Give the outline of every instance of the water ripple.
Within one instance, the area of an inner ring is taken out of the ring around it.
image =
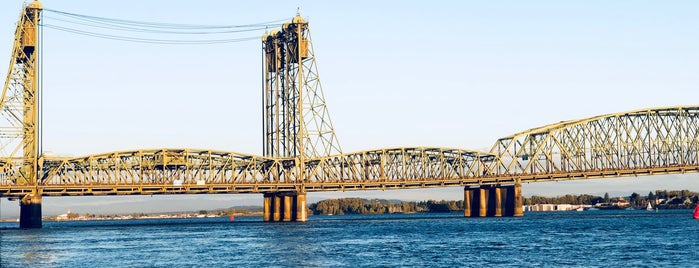
[[[314,216],[306,223],[263,223],[259,217],[239,217],[233,223],[224,218],[76,222],[47,222],[41,230],[18,230],[15,223],[0,223],[0,267],[11,267],[200,267],[260,266],[265,267],[366,267],[425,266],[435,267],[476,266],[520,267],[525,266],[604,267],[615,266],[699,266],[699,261],[692,246],[699,235],[699,221],[691,220],[690,211],[665,211],[657,214],[644,211],[599,211],[571,213],[530,213],[522,218],[464,218],[457,214]]]

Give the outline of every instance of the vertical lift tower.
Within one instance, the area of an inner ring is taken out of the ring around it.
[[[310,158],[315,158],[342,153],[331,122],[321,85],[312,45],[308,23],[298,13],[290,23],[283,24],[281,31],[276,29],[262,38],[263,58],[263,154],[269,157],[293,159],[295,173],[282,179],[295,182],[300,185],[295,192],[278,192],[266,193],[264,197],[264,221],[306,221],[306,194],[303,185],[308,181],[305,162]]]
[[[26,193],[20,201],[20,228],[42,228],[41,216],[41,190],[38,186],[40,181],[40,173],[42,169],[41,153],[39,97],[40,89],[39,43],[40,34],[39,23],[41,19],[42,5],[39,1],[34,1],[22,9],[16,30],[8,74],[5,82],[0,100],[0,133],[0,172]]]

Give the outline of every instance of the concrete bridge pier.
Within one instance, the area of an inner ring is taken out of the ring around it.
[[[521,194],[521,184],[503,186],[499,185],[485,185],[478,187],[464,187],[464,217],[513,217],[511,216],[520,217],[524,215],[522,210],[523,200]]]
[[[504,208],[503,209],[502,195],[503,191],[503,187],[497,186],[492,186],[494,187],[489,187],[488,192],[488,196],[487,213],[486,211],[488,217],[501,217],[503,216],[502,212]]]
[[[517,183],[518,184],[513,185],[514,190],[512,192],[513,198],[510,199],[514,202],[513,216],[518,217],[522,217],[523,215],[523,205],[524,205],[522,193],[521,188],[521,184]]]
[[[464,207],[464,217],[470,217],[472,212],[471,205],[472,207],[472,198],[474,194],[474,190],[467,186],[467,187],[464,188],[464,199],[463,203]]]
[[[24,196],[20,201],[20,223],[19,221],[20,228],[42,228],[42,212],[41,203],[42,199],[41,194],[34,193]]]
[[[282,221],[287,222],[303,222],[307,220],[306,194],[297,192],[275,192],[271,193],[265,193],[263,203],[264,210],[263,211],[263,220],[266,222],[278,222]]]
[[[478,216],[481,217],[486,217],[487,215],[487,206],[488,202],[487,201],[489,200],[488,195],[490,193],[487,188],[482,186],[478,190],[477,188],[478,204],[478,212],[479,210]]]

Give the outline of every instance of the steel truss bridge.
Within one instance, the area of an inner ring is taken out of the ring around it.
[[[669,107],[634,111],[563,122],[529,130],[498,140],[489,153],[459,149],[414,147],[383,149],[305,159],[303,173],[298,158],[278,158],[219,151],[187,149],[165,149],[126,151],[70,158],[42,158],[40,184],[45,196],[84,195],[211,193],[259,193],[283,191],[329,191],[374,190],[501,184],[663,174],[675,174],[699,171],[699,107]],[[4,173],[1,181],[3,196],[23,196],[31,193],[35,187],[28,183],[20,184]]]
[[[40,145],[38,59],[39,31],[42,7],[36,0],[23,8],[17,27],[9,70],[0,101],[0,153],[0,197],[20,198],[22,204],[40,204],[40,196],[59,196],[168,194],[265,193],[265,209],[275,210],[268,216],[279,220],[292,214],[277,211],[280,206],[289,206],[278,193],[304,194],[300,204],[305,206],[305,192],[400,189],[456,186],[473,187],[492,185],[518,185],[525,182],[553,181],[694,172],[699,171],[699,107],[669,107],[645,109],[561,122],[524,131],[498,140],[488,152],[451,148],[410,147],[381,149],[352,153],[342,153],[325,104],[312,45],[308,23],[299,16],[263,37],[262,48],[264,55],[264,142],[263,155],[253,155],[234,152],[180,148],[124,151],[76,157],[56,157],[42,154]],[[267,200],[268,195],[280,200]]]

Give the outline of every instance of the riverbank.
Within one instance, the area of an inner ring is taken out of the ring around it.
[[[41,219],[45,222],[72,221],[84,221],[107,220],[126,220],[149,219],[176,219],[199,218],[211,218],[228,217],[232,216],[236,217],[241,216],[262,216],[262,211],[251,211],[227,212],[230,210],[218,210],[210,213],[205,211],[193,212],[176,212],[154,213],[139,213],[123,214],[105,215],[83,214],[73,213],[69,211],[67,213],[59,215],[44,217]],[[11,218],[9,219],[0,219],[0,222],[19,222],[19,218]]]

